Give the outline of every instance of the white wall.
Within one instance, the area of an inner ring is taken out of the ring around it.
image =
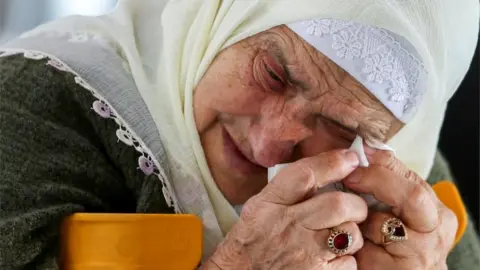
[[[40,24],[57,18],[74,14],[83,15],[100,15],[110,11],[115,5],[118,0],[0,0],[0,43],[15,37],[22,33],[31,29]]]
[[[47,12],[48,17],[55,18],[73,14],[88,15],[94,16],[103,14],[111,10],[117,1],[115,0],[45,0],[46,4],[50,7]]]

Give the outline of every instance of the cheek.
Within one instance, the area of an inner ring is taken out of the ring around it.
[[[249,81],[249,78],[243,78],[233,79],[229,81],[227,85],[221,89],[217,89],[211,97],[211,107],[221,113],[226,113],[234,115],[238,115],[251,116],[259,113],[266,96],[254,81]],[[217,83],[221,86],[221,81]]]
[[[242,63],[236,59],[223,58],[217,63],[213,64],[197,87],[195,94],[197,102],[210,109],[220,113],[225,113],[237,115],[246,115],[258,113],[260,110],[261,104],[266,95],[254,79],[251,66],[251,61],[248,59]]]
[[[295,155],[296,159],[314,156],[324,152],[326,152],[338,149],[346,149],[350,147],[351,143],[332,136],[327,130],[323,129],[319,129],[314,135],[303,141],[298,145]]]

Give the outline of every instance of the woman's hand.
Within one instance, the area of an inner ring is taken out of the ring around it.
[[[371,165],[367,168],[359,168],[344,181],[347,187],[357,192],[372,194],[380,201],[392,207],[391,212],[370,212],[367,220],[361,227],[365,242],[364,247],[355,255],[359,269],[370,270],[386,269],[393,270],[434,270],[447,269],[446,260],[448,254],[453,245],[457,227],[457,218],[436,196],[433,190],[426,182],[396,159],[393,153],[385,151],[376,151],[366,146],[366,153]],[[385,244],[382,228],[383,223],[394,216],[403,221],[408,239],[396,242]]]
[[[271,183],[266,186],[262,192],[252,198],[245,204],[239,221],[228,234],[224,242],[218,246],[216,251],[207,264],[212,265],[220,269],[357,269],[356,261],[352,255],[363,246],[363,239],[357,224],[365,220],[367,215],[367,206],[363,199],[356,195],[340,192],[333,192],[312,196],[318,188],[343,179],[348,175],[358,166],[358,159],[354,153],[346,151],[333,151],[314,157],[304,159],[292,164],[281,170]],[[330,250],[327,244],[327,240],[331,232],[331,228],[348,231],[352,235],[353,243],[344,256],[339,256]]]

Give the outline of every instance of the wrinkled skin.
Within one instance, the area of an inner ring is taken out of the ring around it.
[[[400,130],[403,124],[398,120],[356,80],[283,25],[258,34],[231,46],[219,53],[195,89],[194,98],[195,119],[207,160],[216,184],[231,204],[245,204],[240,220],[232,229],[209,261],[204,264],[203,269],[446,269],[446,258],[456,227],[456,218],[437,198],[425,181],[409,170],[390,153],[367,148],[369,161],[373,164],[368,168],[358,168],[356,155],[343,149],[348,148],[357,134],[371,141],[385,142]],[[350,189],[364,193],[372,193],[381,201],[392,206],[392,213],[369,212],[364,202],[357,195],[335,192],[312,196],[316,188],[344,179]],[[411,240],[383,247],[379,226],[390,216],[400,217],[405,223]],[[354,241],[346,256],[336,257],[325,244],[331,227],[346,229],[352,234]],[[267,167],[286,162],[295,162],[279,173],[269,185],[266,179]]]
[[[266,167],[285,162],[289,162],[331,150],[348,148],[358,132],[363,137],[384,141],[397,132],[403,125],[392,114],[352,77],[286,27],[280,26],[261,33],[240,42],[224,50],[217,56],[196,88],[194,95],[194,109],[196,122],[208,163],[217,184],[228,200],[233,204],[240,204],[259,192],[266,184]],[[248,159],[264,168],[256,170],[239,170],[224,153],[222,129],[226,129],[237,145]]]

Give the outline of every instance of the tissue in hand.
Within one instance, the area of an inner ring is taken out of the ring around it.
[[[368,167],[369,163],[364,151],[363,143],[363,139],[358,135],[348,150],[354,151],[357,155],[359,159],[359,167]],[[342,182],[337,182],[326,186],[321,188],[317,192],[317,194],[328,192],[337,191],[352,192],[345,188]],[[290,163],[285,163],[283,164],[278,164],[273,167],[268,168],[268,182],[270,182],[277,173],[283,168]],[[360,194],[359,195],[364,198],[367,203],[369,207],[377,207],[381,205],[372,195]],[[366,143],[371,147],[376,149],[383,150],[393,151],[393,149],[387,145],[383,144],[373,145],[375,144]]]

